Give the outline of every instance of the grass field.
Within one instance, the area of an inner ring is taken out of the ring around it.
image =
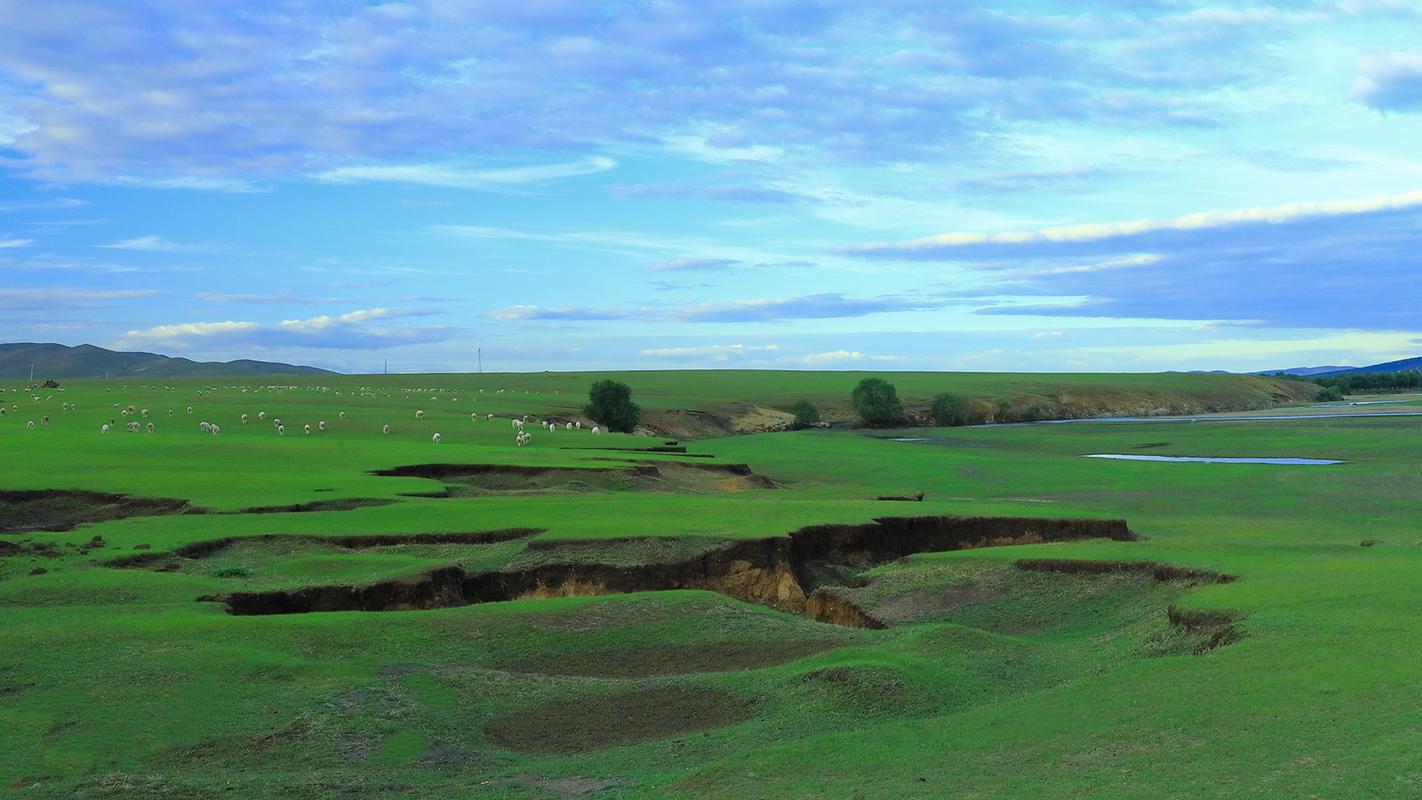
[[[339,377],[278,390],[255,382],[76,383],[60,391],[0,394],[11,411],[0,419],[0,490],[87,490],[186,502],[137,509],[83,495],[9,495],[0,499],[0,794],[30,797],[932,798],[1415,797],[1422,793],[1422,712],[1412,700],[1422,688],[1421,574],[1422,417],[1041,425],[889,431],[817,430],[682,441],[689,453],[637,452],[661,439],[537,428],[531,447],[514,448],[510,415],[573,420],[591,375]],[[935,515],[1125,520],[1142,539],[1028,543],[824,565],[836,594],[885,626],[848,628],[708,590],[642,591],[602,596],[552,596],[606,575],[697,562],[720,549],[813,526]],[[233,593],[404,583],[453,564],[468,575],[561,568],[581,577],[524,599],[407,610],[229,615],[220,599]],[[1241,409],[1279,401],[1269,389],[1206,375],[1046,376],[892,374],[910,405],[942,390],[995,398],[1113,395],[1159,410]],[[860,376],[844,373],[626,373],[640,403],[653,412],[747,404],[776,409],[804,396],[833,408]],[[1091,453],[1335,458],[1332,467],[1120,462],[1081,457]],[[492,465],[433,478],[377,476],[375,471],[422,464]],[[1112,562],[1099,571],[1023,570],[1018,559]],[[1124,562],[1161,562],[1217,577],[1161,579]],[[155,433],[126,433],[116,404],[149,410]],[[875,500],[923,492],[922,503]],[[198,430],[200,420],[221,425],[217,438]],[[723,467],[744,464],[765,482]]]

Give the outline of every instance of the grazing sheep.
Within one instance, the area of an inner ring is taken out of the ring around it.
[[[479,417],[478,413],[476,412],[470,414],[470,418],[471,422],[478,421]]]
[[[341,420],[345,420],[346,418],[346,412],[342,411],[341,410],[338,414],[338,419]]]
[[[147,433],[151,434],[155,432],[156,428],[153,422],[149,422],[146,427]]]
[[[575,420],[574,425],[576,429],[581,430],[582,426],[581,425],[581,421],[576,421]]]
[[[35,422],[32,420],[28,420],[26,426],[28,430],[35,430]]]
[[[572,430],[574,429],[573,422],[569,422],[565,424],[565,429],[568,430]]]
[[[424,417],[424,410],[416,410],[415,416],[417,420],[422,420]]]
[[[492,413],[488,413],[487,416],[487,420],[492,421],[494,418],[494,414]]]
[[[203,432],[209,432],[211,427],[210,423],[206,421],[202,421],[200,424],[200,430]]]
[[[309,424],[305,424],[304,427],[304,433],[305,435],[309,435],[311,431],[311,427]]]
[[[442,436],[437,432],[432,435],[432,441],[435,445],[442,443]]]
[[[50,417],[47,415],[41,418],[41,425],[46,426],[50,423]]]
[[[591,433],[595,435],[599,434],[601,432],[598,426],[593,426],[591,430]]]
[[[277,425],[276,430],[279,435],[284,435],[285,429],[283,425]]]
[[[243,413],[240,418],[241,424],[246,425],[250,419],[247,413]]]
[[[283,424],[279,418],[275,418],[273,421],[274,427],[281,427]]]
[[[318,422],[318,430],[324,432],[326,429],[326,421],[322,420]]]
[[[170,418],[174,416],[174,413],[172,409],[168,409],[168,415]]]
[[[140,423],[136,422],[130,422],[127,426],[127,431],[133,433],[139,432],[140,428]]]
[[[387,435],[390,431],[390,424],[385,424],[382,428],[382,433]]]
[[[102,424],[101,427],[101,434],[108,434],[111,429],[109,424]]]
[[[193,409],[191,406],[187,406],[186,411],[187,414],[190,415],[193,413]]]
[[[210,431],[213,437],[217,437],[220,432],[220,427],[214,424],[210,426]]]
[[[148,408],[144,408],[139,412],[143,418],[147,418],[150,412]]]
[[[257,417],[258,420],[261,421],[265,420],[266,416],[266,411],[259,411]]]
[[[521,430],[516,435],[516,446],[520,447],[531,442],[531,434],[530,434]]]

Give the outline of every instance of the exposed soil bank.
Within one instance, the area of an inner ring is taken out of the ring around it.
[[[1242,637],[1242,633],[1234,624],[1243,616],[1239,612],[1228,610],[1186,610],[1172,604],[1167,608],[1167,615],[1171,624],[1181,628],[1188,633],[1206,636],[1205,641],[1197,648],[1196,653],[1203,653],[1239,641]]]
[[[16,533],[32,531],[69,531],[78,525],[131,517],[192,513],[206,513],[205,509],[194,507],[186,500],[174,498],[155,498],[75,490],[42,490],[14,491],[0,490],[0,533]]]
[[[444,482],[446,487],[442,492],[420,493],[424,497],[451,497],[500,492],[637,491],[720,492],[777,488],[773,481],[755,474],[748,465],[673,461],[649,462],[617,466],[550,467],[490,464],[427,464],[409,465],[374,471],[375,475],[389,477],[418,477]]]
[[[1238,577],[1210,570],[1172,565],[1151,561],[1118,561],[1051,559],[1023,559],[1015,562],[1015,566],[1023,570],[1069,574],[1102,575],[1128,573],[1148,575],[1157,582],[1182,582],[1192,585],[1224,584],[1236,581]],[[1172,604],[1167,609],[1167,616],[1170,623],[1190,634],[1203,637],[1195,652],[1203,653],[1240,640],[1242,633],[1234,624],[1243,616],[1237,611],[1199,611],[1182,609]]]
[[[398,501],[386,498],[351,498],[353,499],[326,500],[284,505],[247,507],[235,513],[245,514],[294,513],[332,511],[345,511],[360,508],[390,505]]]
[[[1223,584],[1233,582],[1237,577],[1210,570],[1172,565],[1153,561],[1123,561],[1056,559],[1021,559],[1014,562],[1017,568],[1030,571],[1075,574],[1102,574],[1125,573],[1148,574],[1158,582],[1179,581],[1195,584]]]
[[[977,517],[905,517],[880,519],[863,525],[824,525],[805,527],[782,537],[735,541],[691,557],[650,563],[616,564],[547,560],[520,567],[468,575],[453,566],[367,587],[333,586],[298,590],[231,594],[221,598],[232,614],[264,614],[332,610],[393,610],[524,599],[682,589],[709,590],[827,622],[856,627],[882,627],[882,623],[820,585],[837,579],[846,567],[867,567],[917,553],[1095,538],[1136,540],[1123,520],[1073,520]],[[540,541],[541,550],[555,545]]]

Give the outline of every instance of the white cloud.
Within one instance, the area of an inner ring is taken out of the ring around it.
[[[421,327],[388,325],[391,320],[430,313],[417,309],[397,310],[377,308],[350,312],[336,316],[323,315],[305,319],[285,320],[273,323],[234,320],[170,324],[129,331],[120,337],[119,346],[188,346],[195,345],[237,347],[302,347],[326,349],[375,349],[448,340],[454,336],[454,330],[443,327]]]
[[[837,350],[826,352],[810,354],[803,357],[802,361],[808,365],[819,365],[855,361],[890,361],[899,360],[898,356],[886,355],[868,355],[859,351]]]
[[[639,355],[646,357],[676,359],[702,359],[718,362],[722,362],[752,354],[763,353],[770,353],[780,350],[777,344],[759,345],[730,344],[728,345],[715,345],[645,349],[640,351]]]
[[[34,239],[13,238],[11,239],[0,239],[0,249],[7,249],[25,247],[33,244]]]
[[[843,252],[865,255],[904,256],[963,246],[1091,242],[1163,231],[1190,231],[1244,224],[1281,224],[1314,217],[1353,215],[1422,207],[1422,189],[1400,194],[1355,200],[1293,203],[1276,206],[1202,212],[1163,220],[1148,219],[1131,221],[1070,225],[1023,231],[989,232],[952,232],[900,242],[878,243],[844,248]]]
[[[471,189],[485,189],[587,175],[614,169],[618,162],[600,155],[564,163],[497,168],[479,168],[449,164],[375,165],[343,167],[329,170],[314,175],[317,180],[333,183],[380,182],[400,183]]]
[[[180,245],[155,235],[145,236],[127,239],[99,246],[110,249],[153,252],[169,252],[181,249]]]

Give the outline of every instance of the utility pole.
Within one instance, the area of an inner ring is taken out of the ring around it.
[[[383,374],[388,375],[388,360],[384,360]]]
[[[476,350],[478,361],[478,373],[482,375],[482,348],[476,348]]]
[[[30,382],[33,383],[34,377],[35,365],[33,361],[31,365],[30,376]]]

